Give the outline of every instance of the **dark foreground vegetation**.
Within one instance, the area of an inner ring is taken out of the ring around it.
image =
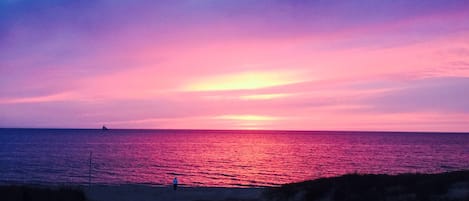
[[[86,201],[88,195],[91,200],[110,201],[116,200],[143,201],[157,201],[168,200],[175,201],[198,200],[249,201],[259,200],[278,201],[387,201],[469,201],[469,171],[458,171],[438,174],[411,174],[389,175],[368,175],[352,174],[329,178],[325,178],[297,183],[287,184],[281,186],[262,189],[235,189],[213,188],[188,188],[184,190],[174,191],[170,188],[162,187],[140,186],[96,186],[92,191],[86,190],[87,194],[79,187],[51,187],[47,188],[42,186],[0,186],[0,201]],[[236,191],[236,196],[232,193]],[[262,196],[260,194],[263,190]]]
[[[34,187],[20,186],[0,186],[0,200],[3,201],[85,201],[86,199],[84,192],[78,189],[70,188],[66,187],[54,188]]]
[[[469,171],[458,171],[438,174],[411,174],[389,175],[368,175],[352,174],[330,178],[325,178],[297,183],[287,184],[277,187],[266,189],[264,195],[267,200],[278,200],[311,201],[318,200],[325,201],[329,200],[340,201],[406,201],[414,200],[423,201],[469,201]]]

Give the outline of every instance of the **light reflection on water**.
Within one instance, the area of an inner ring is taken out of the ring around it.
[[[469,169],[469,134],[442,134],[342,132],[296,132],[274,131],[199,131],[177,130],[110,130],[105,132],[98,130],[0,129],[0,181],[4,183],[20,182],[31,183],[69,183],[86,184],[88,180],[89,153],[93,151],[92,172],[92,182],[111,184],[134,183],[157,185],[167,185],[176,175],[182,184],[192,186],[268,186],[354,172],[367,173],[438,172],[462,169]]]

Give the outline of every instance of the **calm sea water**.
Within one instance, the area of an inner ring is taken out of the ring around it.
[[[37,129],[0,129],[0,183],[23,183],[88,184],[90,151],[92,152],[91,175],[92,183],[111,184],[136,183],[140,184],[161,185],[169,184],[176,175],[182,184],[190,186],[268,186],[354,172],[365,173],[385,173],[422,172],[429,173],[465,169],[469,169],[469,134],[433,133],[396,133],[374,132],[297,132],[275,131],[208,131],[186,130],[111,130]]]

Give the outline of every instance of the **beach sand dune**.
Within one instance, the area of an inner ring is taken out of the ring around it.
[[[228,188],[206,187],[181,187],[175,191],[170,187],[155,187],[139,185],[118,185],[120,186],[97,185],[90,188],[85,188],[84,190],[87,197],[90,201],[253,201],[262,200],[260,199],[263,189],[261,188]]]

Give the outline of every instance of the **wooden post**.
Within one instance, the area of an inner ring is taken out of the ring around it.
[[[91,187],[91,173],[92,159],[92,152],[90,152],[89,161],[89,187]]]

